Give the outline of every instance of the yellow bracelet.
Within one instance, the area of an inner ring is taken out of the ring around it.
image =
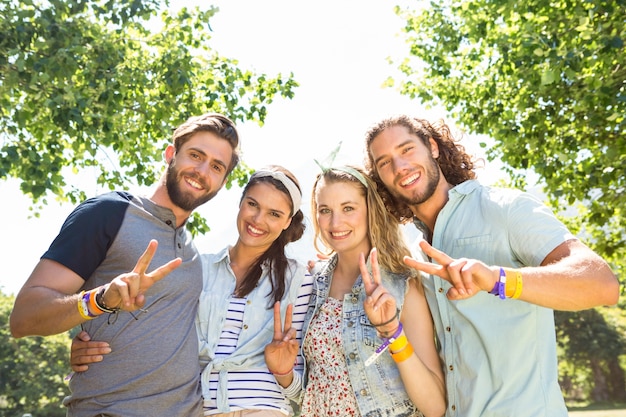
[[[506,268],[505,271],[506,279],[505,294],[506,298],[512,298],[513,294],[515,293],[517,289],[518,281],[517,279],[514,280],[512,275],[517,274],[517,270],[510,268]],[[515,289],[512,285],[516,285]]]
[[[84,301],[84,297],[85,291],[81,291],[77,304],[78,311],[82,318],[86,320],[91,320],[94,318],[89,316],[88,306],[87,305]]]
[[[519,298],[522,292],[523,283],[521,271],[517,270],[515,271],[516,275],[516,286],[515,291],[511,297],[511,298],[515,299]]]
[[[395,362],[398,363],[402,362],[409,358],[414,352],[414,350],[411,344],[407,342],[407,343],[406,347],[399,352],[394,353],[390,353]]]
[[[392,353],[394,352],[398,352],[404,349],[408,343],[408,341],[405,335],[403,333],[402,335],[395,339],[389,346],[389,348]]]

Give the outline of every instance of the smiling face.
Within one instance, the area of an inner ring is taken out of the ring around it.
[[[410,205],[419,205],[429,200],[435,193],[442,178],[442,173],[435,159],[438,155],[438,149],[434,140],[430,140],[432,151],[415,135],[410,133],[406,127],[401,125],[395,125],[384,130],[371,141],[369,148],[377,172],[381,180],[392,195]]]
[[[322,178],[316,186],[315,195],[315,213],[317,225],[324,243],[337,253],[368,253],[371,245],[368,237],[367,206],[365,197],[361,191],[355,184],[345,181],[339,181],[327,182]]]
[[[166,157],[169,163],[166,175],[166,186],[168,195],[173,204],[182,209],[189,212],[213,198],[225,183],[228,166],[234,152],[228,141],[211,132],[202,131],[195,133],[176,153],[173,146],[169,146],[166,150]]]
[[[291,223],[291,201],[289,196],[268,182],[259,182],[249,188],[241,201],[237,218],[237,226],[239,234],[239,241],[245,245],[255,247],[264,251],[270,246]]]

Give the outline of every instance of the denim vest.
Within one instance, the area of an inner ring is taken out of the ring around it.
[[[366,296],[361,276],[358,276],[351,293],[344,296],[342,313],[343,329],[342,342],[350,380],[362,417],[377,417],[390,416],[405,417],[422,415],[408,397],[397,367],[390,354],[386,352],[379,356],[374,363],[366,367],[364,363],[383,342],[370,322],[364,310],[363,303]],[[313,281],[313,289],[304,322],[304,341],[308,332],[308,325],[328,296],[333,271],[337,263],[337,256],[335,255],[315,275]],[[398,308],[402,309],[405,294],[408,288],[407,279],[404,275],[391,273],[381,269],[382,281],[385,288],[395,297]],[[305,369],[304,383],[306,386],[307,373]]]

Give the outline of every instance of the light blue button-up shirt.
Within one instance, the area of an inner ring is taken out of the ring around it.
[[[466,300],[450,301],[445,296],[451,285],[439,277],[424,280],[425,290],[441,346],[441,355],[445,368],[448,402],[447,417],[567,417],[567,411],[558,382],[556,347],[553,310],[517,300],[509,299],[503,300],[484,291]],[[575,238],[546,206],[531,195],[514,190],[490,188],[470,179],[449,191],[449,200],[439,214],[433,231],[432,246],[455,258],[471,258],[481,260],[487,264],[509,267],[538,266],[550,252],[563,242]],[[416,222],[418,229],[426,230],[423,224]]]

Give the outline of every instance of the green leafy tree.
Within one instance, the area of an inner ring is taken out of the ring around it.
[[[21,190],[42,206],[49,195],[74,204],[86,197],[84,191],[66,182],[67,169],[80,174],[85,168],[97,173],[97,184],[113,189],[130,184],[149,185],[161,174],[163,148],[170,142],[172,130],[190,116],[212,111],[224,113],[236,121],[264,122],[268,105],[278,96],[291,98],[297,85],[291,75],[272,77],[241,69],[236,61],[221,56],[209,46],[211,36],[209,21],[218,10],[212,7],[205,10],[183,8],[175,14],[159,1],[7,0],[0,4],[0,179],[15,177],[21,181]],[[246,182],[248,170],[243,164],[229,179],[228,187],[234,182]],[[203,231],[203,224],[196,219],[197,227]]]
[[[626,360],[626,316],[621,310],[613,309],[602,312],[598,309],[592,309],[579,312],[555,312],[558,335],[558,341],[561,348],[563,357],[571,370],[562,371],[562,379],[568,381],[569,385],[569,395],[575,396],[577,391],[584,394],[581,398],[588,398],[595,402],[615,401],[626,402],[626,385],[624,372],[620,365],[620,357]],[[576,375],[580,381],[575,383]],[[581,374],[586,377],[580,379]],[[595,382],[590,385],[589,381]]]
[[[396,12],[406,20],[404,33],[410,49],[405,59],[397,64],[403,74],[398,81],[400,92],[430,105],[441,105],[469,132],[493,138],[496,146],[487,150],[488,159],[501,161],[516,187],[526,188],[525,178],[529,171],[537,174],[551,205],[558,211],[568,215],[566,222],[575,233],[586,241],[611,264],[622,282],[626,282],[626,180],[626,66],[624,62],[626,34],[626,2],[622,0],[577,1],[567,0],[526,0],[514,2],[501,0],[444,0],[420,4],[423,9],[397,8]],[[581,364],[593,365],[590,385],[607,387],[603,393],[590,393],[594,398],[615,397],[615,392],[602,379],[610,378],[618,387],[624,372],[618,359],[624,355],[624,341],[615,336],[615,328],[596,311],[560,315],[559,332],[563,345],[564,358],[581,370]],[[591,351],[585,346],[593,340],[589,333],[613,342],[609,344],[594,344]],[[391,79],[387,82],[392,87],[397,82]],[[573,325],[578,319],[586,325]]]
[[[69,373],[69,346],[70,340],[67,333],[46,337],[31,337],[19,339],[12,338],[9,329],[9,317],[15,298],[7,295],[0,291],[0,417],[13,417],[28,413],[43,417],[58,417],[65,416],[66,411],[62,404],[63,398],[70,393],[63,377]]]

